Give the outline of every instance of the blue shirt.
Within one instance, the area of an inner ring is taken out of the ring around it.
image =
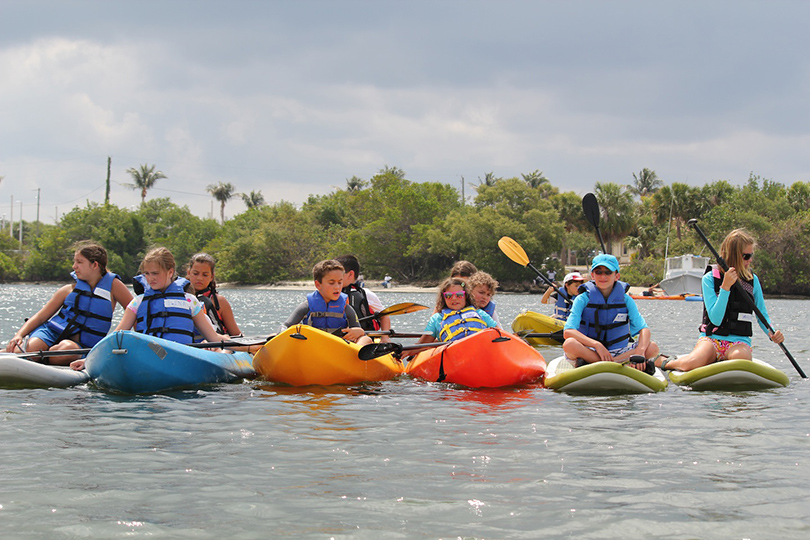
[[[582,292],[575,297],[567,319],[563,329],[569,329],[580,330],[581,319],[583,311],[589,302],[590,297],[588,292]],[[628,311],[629,332],[631,336],[635,336],[643,329],[648,327],[645,320],[641,315],[634,300],[628,294],[624,294],[624,301]]]
[[[724,318],[730,295],[730,291],[726,291],[721,286],[719,294],[715,292],[713,272],[707,272],[702,279],[702,288],[704,305],[710,320],[715,326],[719,326]],[[770,323],[770,319],[767,313],[761,286],[757,276],[753,274],[753,293],[755,305]],[[734,342],[742,342],[751,345],[751,337],[747,336],[730,335],[726,336],[712,336],[713,339]],[[766,325],[761,322],[757,316],[757,321],[764,332],[768,335],[769,331]],[[700,336],[706,336],[705,331]]]
[[[433,314],[429,320],[425,329],[425,332],[431,333],[436,340],[440,340],[439,336],[442,326],[442,313],[438,312]],[[490,327],[494,328],[498,326],[497,322],[485,312],[480,309],[476,310],[483,321]]]

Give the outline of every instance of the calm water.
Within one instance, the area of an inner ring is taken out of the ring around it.
[[[115,397],[89,387],[49,390],[0,390],[0,534],[6,538],[490,538],[807,538],[810,534],[810,385],[800,379],[777,346],[756,335],[755,354],[791,375],[790,388],[765,392],[697,393],[670,387],[666,392],[642,396],[572,397],[538,388],[476,391],[403,380],[365,386],[297,389],[252,382],[150,397]],[[280,291],[226,290],[246,336],[273,332],[305,293]],[[647,301],[640,304],[655,338],[666,352],[685,353],[694,342],[700,303]],[[0,305],[0,339],[5,340],[54,293],[54,286],[0,286],[5,301]],[[810,301],[769,300],[768,306],[792,353],[810,373],[806,324]],[[502,321],[508,323],[524,306],[539,309],[539,296],[496,296]],[[395,317],[396,330],[421,330],[428,316],[425,312]],[[417,301],[432,306],[432,295],[382,292],[383,302]],[[543,350],[548,360],[559,354],[559,349]]]

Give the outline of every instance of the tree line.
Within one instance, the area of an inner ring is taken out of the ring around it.
[[[135,275],[144,252],[153,245],[169,247],[181,266],[194,252],[207,251],[217,259],[217,280],[247,284],[263,284],[309,278],[310,269],[316,261],[348,253],[358,255],[367,279],[379,279],[387,273],[400,282],[428,284],[444,277],[454,261],[466,258],[493,275],[509,290],[529,290],[532,286],[533,272],[513,263],[498,250],[497,240],[506,234],[522,244],[535,266],[561,272],[566,265],[586,265],[599,249],[598,240],[583,215],[580,194],[555,187],[540,170],[504,179],[489,173],[480,178],[473,197],[466,202],[455,187],[439,182],[411,182],[398,167],[385,167],[367,181],[355,176],[346,181],[346,187],[325,195],[311,195],[301,206],[283,201],[266,205],[260,191],[242,195],[249,209],[225,221],[224,206],[236,191],[232,184],[210,185],[207,190],[221,202],[221,221],[200,218],[166,198],[146,200],[147,190],[164,174],[146,166],[129,171],[153,180],[149,185],[132,184],[142,191],[142,204],[136,211],[94,201],[65,213],[56,225],[24,226],[23,250],[16,239],[0,233],[0,281],[66,281],[72,262],[73,244],[87,239],[103,244],[110,254],[109,268],[128,280]],[[696,188],[682,183],[665,184],[652,169],[644,169],[628,177],[629,183],[597,182],[593,189],[601,208],[600,229],[607,244],[621,243],[635,251],[631,263],[622,269],[622,278],[634,285],[647,286],[663,278],[664,255],[703,254],[705,247],[685,223],[696,217],[716,248],[729,230],[745,226],[759,241],[754,265],[767,293],[810,295],[810,271],[806,262],[810,244],[810,184],[798,181],[789,186],[751,174],[741,187],[721,179]]]

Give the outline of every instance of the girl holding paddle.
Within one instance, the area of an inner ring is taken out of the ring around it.
[[[771,327],[759,279],[751,270],[755,246],[755,239],[745,229],[735,229],[727,235],[720,247],[720,257],[727,262],[728,270],[723,272],[722,265],[711,265],[702,279],[702,288],[704,304],[700,338],[691,353],[672,360],[661,355],[655,362],[659,368],[672,370],[687,371],[722,360],[741,359],[752,360],[751,338],[755,319],[772,341],[779,344],[785,340],[780,330],[772,331],[767,326]],[[757,319],[750,302],[751,297],[755,305],[768,321],[768,325]],[[739,281],[742,287],[733,286]],[[748,295],[748,300],[742,295]]]
[[[133,297],[117,274],[107,271],[107,252],[102,246],[92,243],[82,245],[75,251],[72,276],[76,283],[62,286],[36,314],[26,321],[20,329],[8,342],[6,348],[7,352],[29,353],[49,350],[60,351],[92,347],[109,332],[112,322],[112,317],[116,304],[127,305]],[[52,357],[50,363],[66,364],[80,355]]]

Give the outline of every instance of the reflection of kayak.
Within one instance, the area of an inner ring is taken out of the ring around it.
[[[416,355],[408,364],[406,372],[413,377],[433,382],[453,383],[473,388],[514,386],[532,383],[541,380],[545,372],[546,364],[541,354],[516,336],[495,328],[491,328],[441,346],[423,351]]]
[[[512,331],[518,334],[528,332],[537,333],[553,333],[564,329],[564,322],[549,316],[532,311],[524,311],[517,315],[512,324]],[[541,345],[560,345],[563,341],[552,338],[527,338],[528,343],[534,346]]]
[[[551,360],[548,366],[545,381],[545,387],[568,393],[601,394],[645,393],[663,391],[667,386],[667,381],[660,369],[656,369],[655,374],[651,376],[634,368],[613,362],[597,362],[576,367],[563,356]]]
[[[55,366],[42,364],[22,358],[13,353],[0,354],[0,388],[32,388],[65,387],[73,386],[87,382],[89,378],[85,371],[76,371],[66,366]]]
[[[631,298],[638,300],[674,300],[697,301],[702,301],[702,296],[698,295],[682,295],[660,296],[654,296],[634,295],[630,294]]]
[[[118,331],[108,335],[93,347],[86,357],[85,369],[95,385],[103,389],[121,393],[134,394],[157,393],[180,388],[193,388],[205,385],[237,381],[255,375],[251,363],[251,354],[244,352],[225,353],[194,347],[131,331]]]
[[[753,390],[784,387],[788,386],[789,380],[787,375],[764,361],[752,360],[727,360],[700,367],[687,372],[675,371],[669,372],[669,377],[672,382],[680,386],[687,386],[694,390]]]
[[[402,363],[390,354],[363,362],[358,357],[359,346],[331,334],[306,325],[296,325],[287,329],[266,343],[254,356],[253,365],[259,375],[268,381],[284,383],[296,386],[344,384],[356,384],[369,381],[382,381],[392,379],[403,372]]]

